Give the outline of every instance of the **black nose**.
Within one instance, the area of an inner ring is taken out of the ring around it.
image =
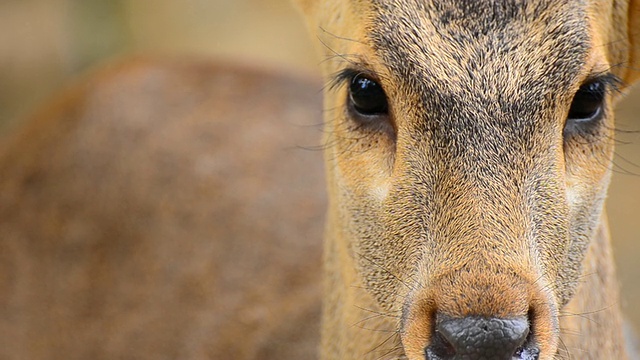
[[[430,344],[426,349],[426,360],[510,360],[514,359],[527,360],[534,360],[538,358],[539,350],[532,344],[528,342],[529,326],[527,318],[504,319],[477,317],[453,318],[439,316],[436,322],[435,333]]]

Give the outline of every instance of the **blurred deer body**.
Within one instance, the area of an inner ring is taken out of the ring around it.
[[[2,143],[0,158],[0,359],[207,359],[306,358],[317,349],[320,300],[320,253],[325,199],[321,153],[302,149],[317,144],[318,132],[311,125],[321,123],[320,84],[243,68],[207,64],[139,60],[109,69],[72,88]]]
[[[623,89],[639,77],[631,65],[640,54],[637,37],[639,11],[636,2],[552,1],[297,0],[312,33],[318,38],[326,87],[323,107],[317,100],[317,84],[240,68],[141,60],[109,70],[72,89],[0,146],[0,359],[309,359],[318,356],[322,359],[625,359],[631,356],[626,346],[604,207],[613,150],[613,106]],[[318,152],[297,149],[314,143],[310,124],[318,123],[324,106],[324,176]],[[322,267],[320,242],[325,206],[327,210]],[[328,204],[323,189],[326,175]]]

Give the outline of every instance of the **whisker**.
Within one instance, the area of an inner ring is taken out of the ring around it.
[[[372,313],[377,315],[394,318],[399,319],[402,317],[400,315],[396,315],[384,313],[377,311],[361,307],[357,305],[353,305],[357,308],[363,311]]]
[[[356,39],[350,38],[348,38],[343,36],[339,36],[331,32],[330,32],[321,26],[319,28],[323,33],[327,34],[332,37],[340,40],[344,40],[350,42],[354,42],[359,44],[363,44],[365,43]]]
[[[365,260],[369,262],[373,265],[384,271],[391,276],[401,284],[408,288],[409,290],[414,291],[416,288],[410,285],[402,279],[392,272],[387,269],[366,256],[360,253],[360,257]],[[411,279],[416,283],[418,283],[415,279]]]
[[[397,332],[395,332],[389,336],[383,341],[379,344],[371,349],[366,353],[363,355],[369,355],[373,353],[382,347],[387,343],[393,339],[395,337],[399,337],[399,333]],[[398,341],[397,341],[398,343],[400,342]]]

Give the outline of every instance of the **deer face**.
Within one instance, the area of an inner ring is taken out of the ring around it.
[[[613,65],[625,59],[606,36],[612,11],[607,5],[573,1],[508,2],[371,0],[306,5],[314,10],[325,57],[323,72],[334,80],[326,94],[326,155],[330,200],[327,258],[335,252],[342,253],[341,276],[362,284],[381,309],[394,315],[404,353],[411,359],[446,359],[463,354],[469,342],[476,341],[469,329],[493,327],[516,334],[510,340],[488,340],[487,348],[507,349],[499,358],[551,358],[558,351],[558,311],[570,300],[580,280],[583,259],[599,223],[610,174],[613,128],[612,103],[620,72]]]

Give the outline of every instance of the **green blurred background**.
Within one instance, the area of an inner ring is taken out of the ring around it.
[[[147,54],[234,59],[264,67],[286,68],[290,71],[316,73],[319,61],[315,59],[310,40],[299,16],[287,0],[0,0],[0,128],[6,129],[14,125],[76,75],[109,59],[125,57],[134,54]],[[636,306],[636,301],[640,301],[640,247],[636,245],[640,238],[640,135],[640,92],[637,88],[619,107],[617,124],[619,144],[614,168],[616,172],[611,189],[608,209],[624,296],[623,306],[636,326],[640,329],[640,306]]]

